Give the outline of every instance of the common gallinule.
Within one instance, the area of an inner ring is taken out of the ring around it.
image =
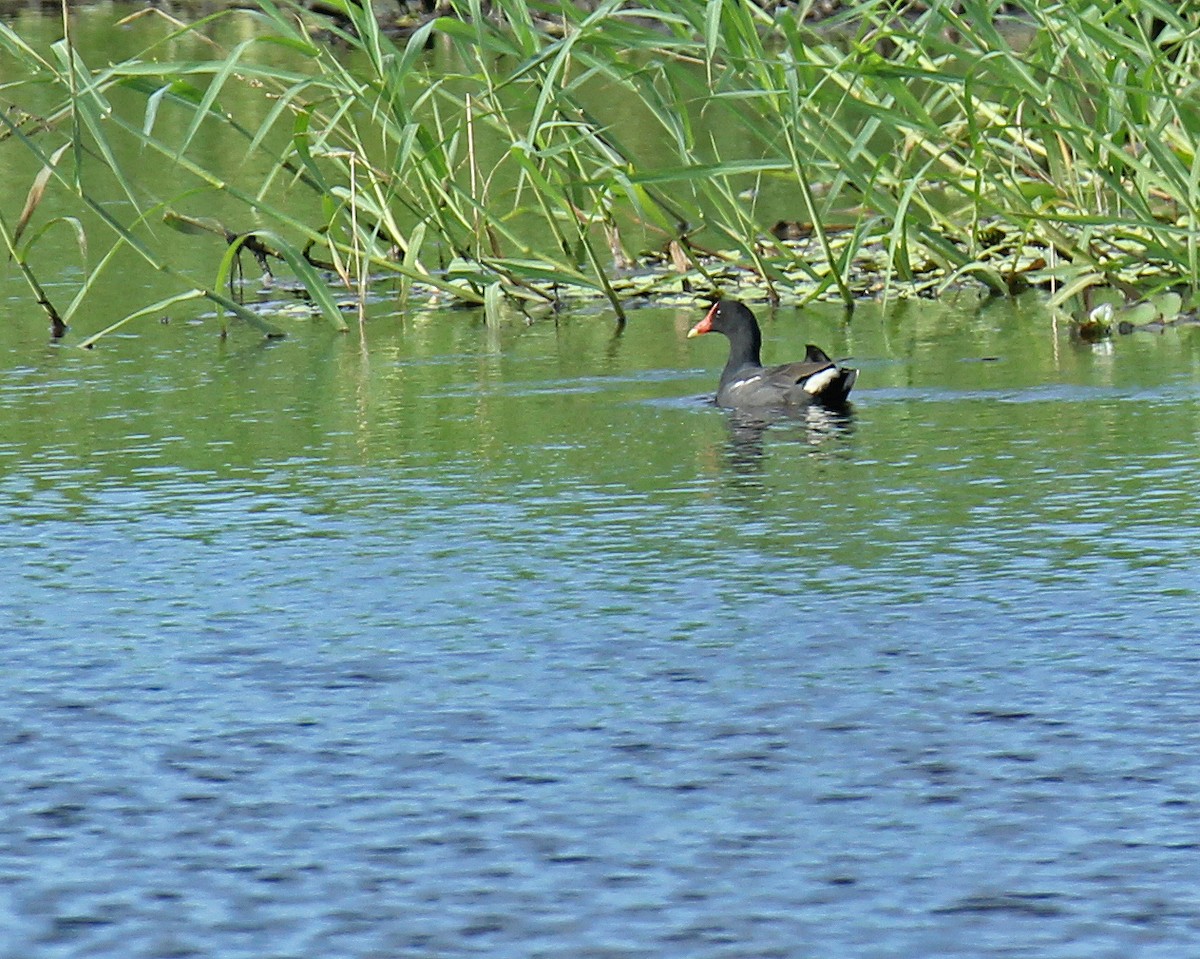
[[[713,305],[705,317],[687,333],[689,338],[712,332],[724,333],[730,344],[730,355],[720,377],[716,398],[717,405],[729,408],[754,408],[795,406],[815,402],[836,406],[844,404],[857,377],[857,369],[838,366],[817,346],[809,344],[804,361],[764,368],[761,363],[761,333],[753,313],[738,300],[721,300]]]

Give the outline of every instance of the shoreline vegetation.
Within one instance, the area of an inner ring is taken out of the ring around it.
[[[132,321],[196,302],[276,336],[269,312],[242,303],[242,268],[289,275],[333,326],[345,329],[346,301],[363,316],[376,291],[406,307],[428,301],[483,308],[490,322],[512,307],[534,313],[592,300],[623,317],[628,306],[725,296],[788,303],[940,295],[967,287],[992,297],[1043,289],[1052,304],[1100,324],[1168,323],[1191,313],[1200,283],[1200,70],[1200,13],[1160,0],[1101,5],[1088,2],[801,2],[772,8],[741,0],[589,0],[587,4],[449,0],[434,8],[321,0],[318,8],[260,0],[234,10],[143,9],[125,20],[157,16],[172,24],[136,56],[113,63],[87,63],[71,41],[69,8],[63,7],[64,41],[38,50],[0,21],[0,53],[9,69],[0,114],[0,150],[29,150],[40,168],[21,210],[0,210],[0,234],[57,338],[66,334],[110,263],[129,251],[179,290],[85,336],[83,346]],[[48,192],[76,212],[61,217],[93,254],[69,300],[51,300],[39,245],[50,226],[37,212]],[[218,18],[249,15],[258,22],[255,35],[206,59],[172,60],[170,40],[206,33]],[[158,196],[139,169],[123,169],[116,140],[131,141],[142,156],[174,165],[194,181],[184,194]],[[228,245],[216,271],[202,277],[175,265],[170,248],[214,234]],[[199,146],[212,126],[240,139],[257,162],[220,170]],[[108,198],[88,192],[88,168],[103,167],[134,215],[117,214]],[[55,92],[51,110],[26,108],[23,94],[32,87]],[[205,194],[220,194],[223,221],[195,215]],[[239,117],[222,106],[233,87],[254,109]]]

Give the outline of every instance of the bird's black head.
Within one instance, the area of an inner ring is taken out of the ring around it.
[[[752,330],[754,334],[758,334],[758,324],[752,312],[741,301],[725,299],[715,303],[703,319],[688,332],[689,338],[712,332],[718,332],[732,338],[734,334]],[[756,335],[752,339],[759,339]]]

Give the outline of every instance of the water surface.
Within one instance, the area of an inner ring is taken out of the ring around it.
[[[602,314],[485,327],[475,313],[380,318],[344,337],[300,320],[286,341],[268,345],[246,330],[221,343],[210,323],[148,324],[91,352],[49,346],[34,322],[7,324],[0,334],[0,611],[3,624],[0,910],[2,957],[623,956],[1182,956],[1200,942],[1198,659],[1195,644],[1200,378],[1194,329],[1089,347],[1056,332],[1036,306],[918,306],[854,316],[784,310],[764,323],[771,359],[799,356],[810,339],[863,368],[851,416],[743,424],[703,402],[724,357],[718,338],[684,339],[698,311],[638,311],[620,337]]]

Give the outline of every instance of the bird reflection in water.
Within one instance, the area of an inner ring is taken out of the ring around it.
[[[726,450],[726,462],[733,472],[743,476],[757,475],[762,469],[766,447],[765,438],[769,430],[772,444],[798,442],[823,455],[839,455],[854,431],[854,417],[852,407],[848,404],[832,407],[814,403],[802,407],[764,410],[731,410],[728,422],[730,434]]]

